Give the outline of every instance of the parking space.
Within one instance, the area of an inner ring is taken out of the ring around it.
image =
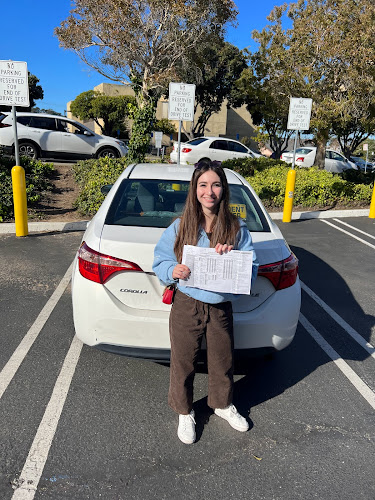
[[[170,368],[160,364],[115,356],[81,345],[74,340],[69,279],[66,275],[83,233],[41,233],[20,239],[13,236],[0,236],[0,243],[6,267],[0,272],[2,333],[3,345],[0,355],[0,437],[1,445],[0,494],[2,499],[96,499],[213,498],[301,499],[367,499],[375,497],[373,464],[375,397],[375,334],[373,281],[374,277],[375,223],[364,217],[350,219],[308,220],[279,225],[286,239],[300,261],[300,277],[303,288],[301,319],[295,339],[289,347],[272,358],[255,358],[236,368],[235,403],[241,412],[249,415],[250,429],[246,434],[237,433],[207,408],[207,379],[203,368],[197,375],[195,392],[197,423],[197,443],[186,447],[176,438],[177,419],[166,403]],[[28,340],[15,358],[14,354],[24,338]]]

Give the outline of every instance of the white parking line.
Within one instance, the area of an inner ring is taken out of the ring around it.
[[[323,350],[333,361],[340,370],[347,378],[370,405],[375,410],[375,394],[362,380],[354,371],[339,355],[333,348],[304,316],[300,313],[299,321],[305,329],[313,338]]]
[[[375,236],[370,234],[347,223],[339,219],[333,218],[333,220],[354,230],[369,237],[370,238],[375,239]]]
[[[346,331],[349,335],[375,359],[375,347],[364,339],[363,337],[332,309],[304,283],[300,281],[302,289],[323,309]]]
[[[31,327],[10,358],[0,373],[0,399],[10,383],[27,354],[49,317],[64,292],[70,281],[71,277],[73,263],[72,263],[57,287],[41,311]]]
[[[36,493],[39,481],[43,471],[62,411],[69,389],[79,358],[83,343],[76,337],[74,337],[57,380],[50,400],[45,411],[44,415],[34,439],[19,479],[17,482],[18,486],[13,495],[11,500],[32,500]]]
[[[346,234],[357,240],[370,247],[375,249],[375,245],[372,244],[345,230],[337,226],[326,220],[322,219],[321,218],[321,222],[325,223]]]

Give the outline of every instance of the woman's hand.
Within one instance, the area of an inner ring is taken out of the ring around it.
[[[222,244],[218,243],[215,247],[215,251],[221,255],[224,253],[228,253],[229,252],[234,248],[233,245]]]
[[[172,275],[173,278],[176,279],[182,279],[186,280],[189,277],[190,273],[190,269],[185,265],[181,264],[177,264],[173,270]]]

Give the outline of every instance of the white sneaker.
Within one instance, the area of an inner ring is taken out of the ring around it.
[[[249,429],[249,425],[246,419],[239,414],[235,406],[232,404],[224,409],[214,409],[215,414],[224,419],[227,420],[230,425],[235,429],[241,432],[245,432]]]
[[[179,417],[178,436],[181,441],[186,444],[190,444],[194,443],[196,438],[195,425],[196,423],[194,418],[195,416],[194,409],[187,415],[180,414]]]

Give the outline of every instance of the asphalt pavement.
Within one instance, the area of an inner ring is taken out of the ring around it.
[[[207,376],[203,369],[196,375],[195,408],[197,419],[197,443],[188,447],[177,439],[177,419],[166,403],[169,375],[169,366],[109,354],[81,344],[74,336],[70,288],[70,267],[83,233],[72,230],[32,233],[26,238],[16,238],[13,233],[0,235],[0,245],[3,265],[0,274],[0,303],[2,346],[0,353],[0,433],[1,439],[0,498],[5,499],[196,499],[239,499],[276,500],[313,499],[375,499],[374,457],[375,427],[375,364],[374,276],[375,221],[365,216],[345,217],[337,212],[330,218],[298,219],[289,224],[277,222],[300,263],[299,273],[303,289],[301,315],[295,339],[289,347],[270,358],[251,358],[247,365],[236,366],[235,405],[249,420],[250,432],[238,433],[211,412],[207,405]]]

